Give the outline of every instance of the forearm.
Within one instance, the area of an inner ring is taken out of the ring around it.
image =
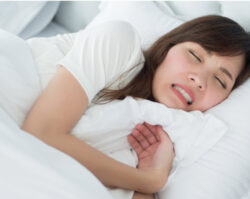
[[[40,139],[46,143],[64,152],[69,155],[75,159],[87,168],[106,186],[113,187],[117,187],[121,188],[134,190],[142,192],[149,193],[155,192],[155,191],[160,188],[156,185],[159,184],[156,177],[158,170],[154,176],[153,172],[148,172],[131,167],[121,163],[115,160],[110,158],[104,154],[92,147],[85,143],[81,140],[69,134],[62,134],[48,133],[46,134],[35,135]]]

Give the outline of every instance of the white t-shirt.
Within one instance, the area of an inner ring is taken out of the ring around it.
[[[109,21],[89,28],[76,33],[60,35],[49,38],[35,38],[27,40],[33,53],[40,77],[42,88],[44,89],[55,73],[58,65],[62,65],[71,72],[71,73],[78,81],[84,89],[88,97],[90,103],[97,93],[106,86],[118,78],[125,72],[131,69],[120,81],[112,86],[112,88],[121,87],[130,81],[133,77],[142,67],[144,63],[144,58],[140,44],[140,39],[137,33],[130,24],[120,21]]]

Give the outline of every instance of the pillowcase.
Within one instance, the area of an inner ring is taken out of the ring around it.
[[[250,118],[250,79],[240,87],[233,91],[231,95],[225,101],[206,112],[211,113],[223,121],[228,125],[229,129],[225,136],[209,151],[191,166],[179,168],[175,175],[165,189],[158,193],[158,197],[162,199],[166,198],[173,199],[186,198],[184,199],[217,198],[223,199],[234,198],[244,199],[250,196],[250,158],[249,154],[250,150],[250,137],[248,123],[248,118]],[[144,49],[150,46],[157,38],[181,24],[186,20],[203,15],[190,4],[188,10],[185,6],[191,2],[174,2],[102,2],[100,6],[100,12],[89,25],[90,26],[109,20],[124,20],[131,24],[138,32],[141,37],[142,47]],[[222,14],[222,10],[225,15],[244,16],[245,20],[250,17],[248,13],[243,14],[239,12],[233,12],[241,8],[238,5],[234,10],[235,3],[231,2],[207,2],[206,4],[200,3],[199,6],[206,10],[206,14]],[[239,16],[237,22],[247,28]],[[248,2],[244,2],[241,6],[246,8]],[[189,14],[182,12],[192,10]],[[197,4],[199,2],[192,2]]]

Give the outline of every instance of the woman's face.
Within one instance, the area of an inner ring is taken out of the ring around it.
[[[223,101],[230,93],[237,77],[242,69],[244,62],[244,55],[234,56],[234,57],[218,55],[212,52],[208,52],[198,44],[193,42],[183,42],[172,47],[168,52],[162,63],[159,66],[156,71],[153,81],[152,90],[155,100],[171,108],[181,109],[187,111],[191,111],[196,110],[205,111]]]

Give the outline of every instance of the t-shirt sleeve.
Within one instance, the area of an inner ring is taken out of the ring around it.
[[[138,34],[129,23],[119,21],[110,21],[92,27],[79,32],[76,36],[74,43],[71,49],[62,60],[57,63],[62,65],[71,72],[71,73],[78,81],[83,88],[87,95],[90,103],[97,93],[107,85],[116,79],[123,73],[144,60],[141,48],[140,41]]]

